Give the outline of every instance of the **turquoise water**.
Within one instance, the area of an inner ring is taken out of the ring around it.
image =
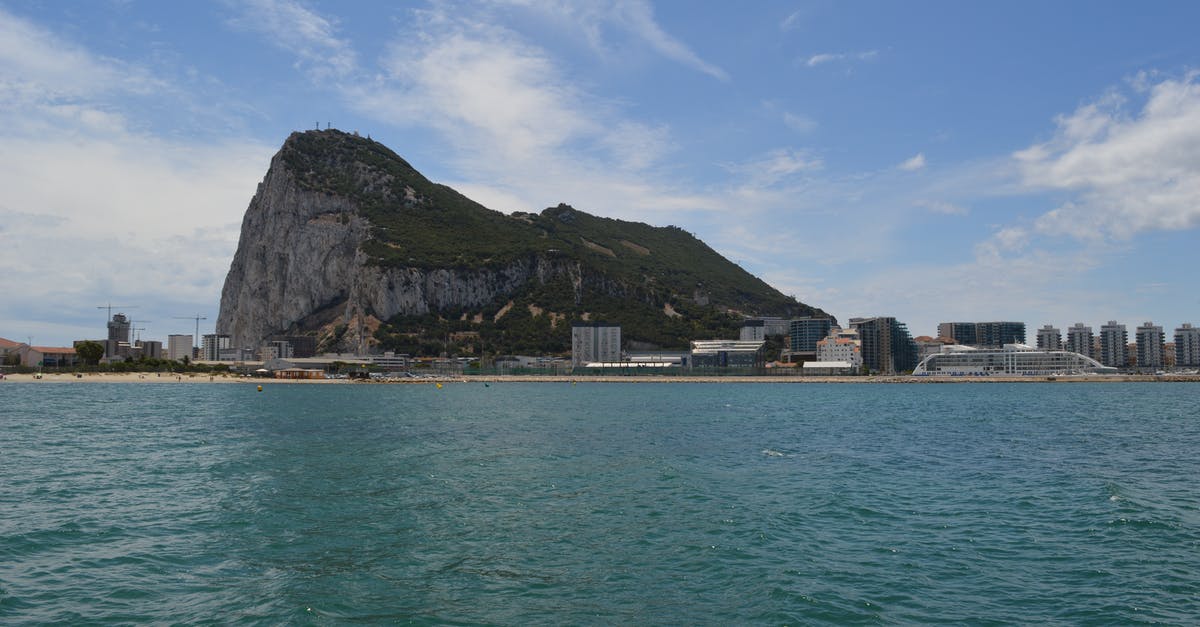
[[[1076,624],[1197,623],[1200,619],[1200,386],[1189,384],[969,384],[935,385],[599,384],[299,385],[237,385],[4,383],[0,392],[0,623],[477,624]]]

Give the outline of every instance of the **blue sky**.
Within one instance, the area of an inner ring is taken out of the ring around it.
[[[200,332],[211,332],[243,213],[272,156],[289,132],[327,124],[372,135],[429,176],[501,211],[534,211],[563,202],[599,215],[682,226],[782,291],[839,316],[896,315],[916,334],[933,334],[941,320],[1020,320],[1036,326],[1154,321],[1168,328],[1200,320],[1200,296],[1194,276],[1200,218],[1200,44],[1194,35],[1200,4],[1178,2],[694,2],[506,0],[391,3],[282,0],[51,3],[0,1],[0,294],[0,336],[45,345],[103,336],[106,302],[125,308],[149,340],[194,330],[185,316],[204,314]]]

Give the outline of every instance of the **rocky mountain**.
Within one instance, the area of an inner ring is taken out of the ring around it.
[[[293,133],[273,159],[245,214],[238,246],[222,291],[217,332],[230,335],[235,346],[256,347],[272,337],[315,334],[322,350],[360,350],[375,347],[417,354],[532,352],[557,353],[569,351],[571,321],[602,320],[623,324],[623,337],[635,346],[681,348],[692,338],[730,336],[744,315],[822,315],[821,311],[789,298],[729,261],[684,230],[597,217],[563,204],[537,213],[504,214],[486,208],[443,185],[433,184],[392,151],[369,139],[334,130]]]

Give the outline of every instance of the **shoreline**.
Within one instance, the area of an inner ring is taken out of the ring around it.
[[[377,385],[396,384],[413,385],[443,383],[726,383],[780,384],[948,384],[971,383],[1116,383],[1127,382],[1200,383],[1200,375],[1090,375],[1068,376],[958,376],[950,377],[928,376],[915,377],[911,376],[742,376],[737,375],[719,376],[594,375],[584,376],[556,375],[432,375],[417,379],[364,380],[340,379],[279,379],[191,373],[45,373],[39,378],[34,374],[5,374],[0,383],[150,383],[173,384],[249,384],[254,385],[285,384],[352,385]]]

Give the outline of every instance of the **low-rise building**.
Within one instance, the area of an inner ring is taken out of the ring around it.
[[[691,368],[753,368],[762,367],[765,363],[764,354],[765,341],[718,340],[698,340],[691,343],[692,348],[690,358]]]
[[[52,367],[56,368],[73,367],[79,364],[78,355],[73,347],[53,347],[20,345],[21,365],[29,367]]]
[[[804,363],[801,369],[801,374],[805,376],[843,376],[857,373],[857,368],[851,363],[846,361],[814,361]]]
[[[913,339],[917,347],[917,358],[918,362],[922,360],[929,355],[942,352],[943,346],[954,345],[955,341],[949,337],[941,337],[933,338],[929,336],[919,336]]]
[[[15,365],[19,363],[20,357],[18,349],[23,344],[4,338],[0,338],[0,365]]]
[[[1044,376],[1081,373],[1112,374],[1116,372],[1116,368],[1104,366],[1095,360],[1074,352],[1059,350],[1043,350],[1020,344],[1009,344],[1000,349],[983,349],[961,346],[948,346],[942,353],[931,355],[921,362],[912,373],[916,376],[940,375],[947,376],[991,376],[996,375],[1019,376]]]
[[[822,363],[827,364],[836,362],[849,364],[850,368],[855,371],[861,368],[862,362],[861,342],[855,329],[842,329],[834,326],[827,337],[817,342],[816,347],[816,362],[805,362],[803,372],[807,374],[808,363]]]
[[[135,348],[140,356],[149,359],[161,359],[163,356],[163,347],[162,342],[149,340],[138,340],[135,344]]]

